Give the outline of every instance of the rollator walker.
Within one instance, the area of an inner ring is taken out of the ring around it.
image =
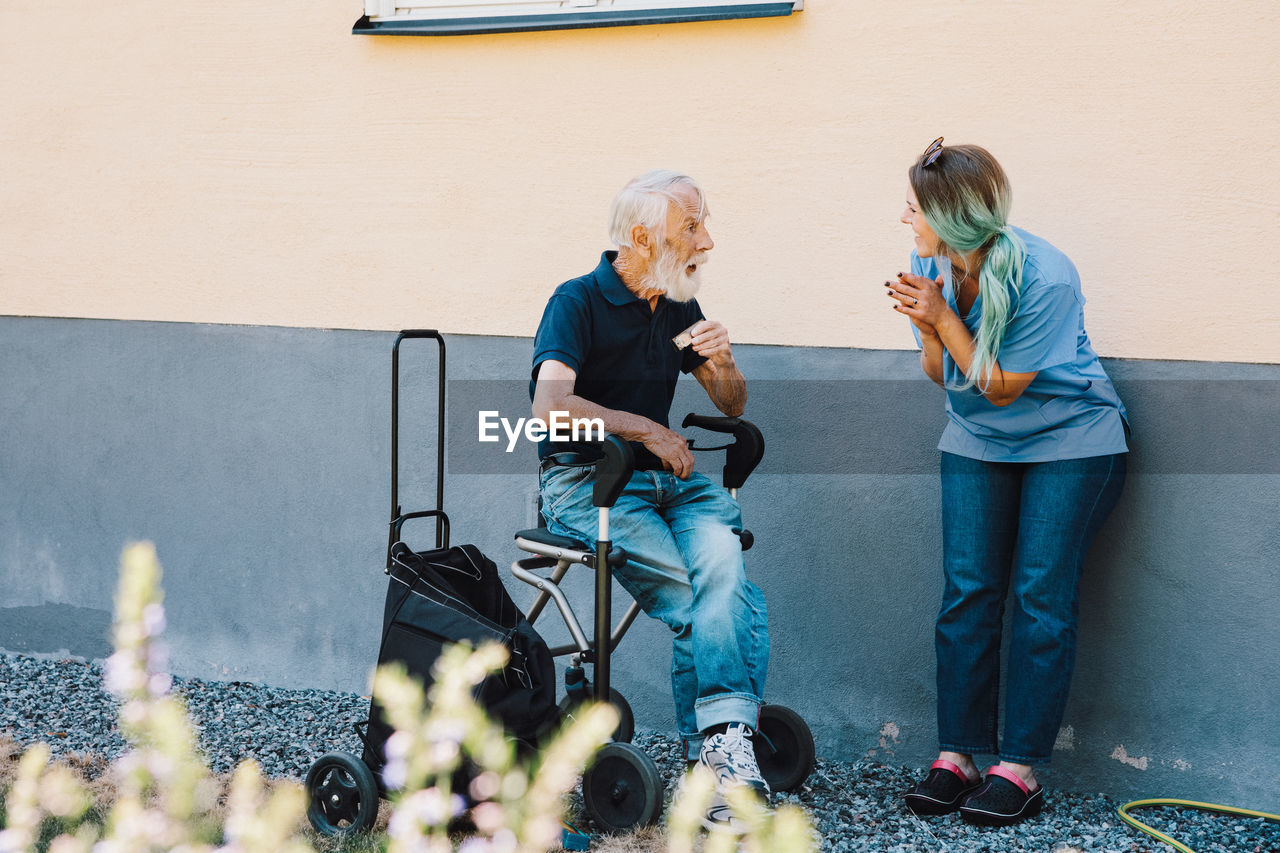
[[[609,513],[635,469],[632,448],[625,440],[611,434],[604,439],[599,460],[582,467],[594,466],[593,504],[599,510],[598,541],[593,545],[553,534],[545,526],[516,532],[516,546],[537,556],[516,560],[510,569],[516,577],[540,591],[526,618],[533,624],[549,602],[554,603],[567,628],[572,641],[549,649],[553,657],[569,656],[561,712],[572,716],[574,707],[588,700],[611,703],[621,717],[612,741],[598,752],[582,779],[584,804],[590,817],[606,831],[615,832],[653,823],[660,817],[663,801],[663,781],[652,758],[630,742],[634,733],[634,717],[627,700],[610,685],[611,655],[642,609],[635,600],[612,629],[612,571],[626,563],[626,551],[610,542]],[[764,704],[752,742],[762,774],[773,791],[797,791],[812,771],[816,755],[812,734],[800,715],[784,706]],[[688,414],[681,425],[731,435],[734,441],[718,447],[688,447],[696,451],[726,451],[723,484],[733,498],[764,455],[763,435],[752,422],[733,417],[711,417]],[[593,638],[589,641],[560,584],[574,565],[585,565],[595,571]],[[751,531],[734,529],[746,551],[755,543]],[[591,665],[591,678],[587,679],[583,664]]]

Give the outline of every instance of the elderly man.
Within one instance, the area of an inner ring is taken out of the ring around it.
[[[604,252],[595,270],[561,285],[550,298],[536,335],[531,388],[534,416],[549,422],[551,412],[568,412],[572,418],[600,418],[608,431],[632,442],[637,468],[611,513],[611,531],[630,558],[614,575],[649,615],[662,621],[674,632],[671,674],[678,726],[689,759],[695,758],[716,773],[720,792],[729,784],[743,784],[768,794],[749,740],[758,718],[769,653],[766,609],[761,591],[746,579],[740,541],[732,529],[741,527],[739,506],[722,488],[694,470],[694,459],[685,439],[669,428],[669,413],[679,373],[692,373],[721,413],[740,416],[747,397],[744,377],[736,365],[725,326],[705,318],[696,300],[700,271],[713,244],[706,226],[707,209],[703,192],[690,177],[669,171],[653,171],[635,178],[614,198],[609,233],[618,250]],[[574,466],[590,448],[546,441],[540,443],[542,510],[551,532],[591,542],[597,538],[597,514],[591,503],[590,469]],[[719,793],[705,819],[708,826],[737,823]]]

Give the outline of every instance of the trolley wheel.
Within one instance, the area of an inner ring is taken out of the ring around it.
[[[589,816],[607,833],[617,833],[656,823],[662,811],[664,786],[655,763],[648,755],[632,744],[615,742],[604,745],[596,754],[591,765],[583,775],[582,786],[584,805]]]
[[[332,752],[324,755],[313,763],[306,776],[305,785],[308,798],[307,818],[317,833],[327,836],[338,836],[367,831],[373,826],[378,812],[379,798],[375,776],[364,762],[347,752]]]
[[[761,708],[758,727],[753,737],[754,751],[762,774],[773,791],[796,791],[812,772],[815,762],[815,745],[810,729],[801,716],[785,706],[765,704]]]
[[[611,736],[612,740],[619,743],[630,743],[633,737],[635,729],[633,711],[624,696],[614,688],[610,688],[609,703],[619,712],[619,722]],[[578,702],[573,701],[568,695],[558,705],[563,718],[571,718],[575,716],[576,707],[583,702],[591,700],[589,690],[586,698]]]

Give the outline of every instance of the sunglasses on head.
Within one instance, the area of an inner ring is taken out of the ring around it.
[[[938,159],[942,152],[943,148],[943,138],[941,135],[929,145],[922,156],[923,160],[921,168],[930,166]]]

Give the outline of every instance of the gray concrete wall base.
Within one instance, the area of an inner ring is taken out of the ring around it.
[[[378,648],[389,497],[389,358],[393,333],[0,317],[0,649],[30,654],[104,655],[120,550],[129,540],[152,539],[163,562],[173,666],[178,675],[363,692]],[[1275,627],[1280,605],[1280,366],[1112,361],[1107,362],[1135,429],[1127,492],[1093,548],[1084,580],[1077,671],[1048,784],[1125,796],[1176,796],[1280,811],[1273,770],[1280,755],[1280,634]],[[920,378],[914,353],[740,346],[737,357],[753,386],[749,415],[767,435],[766,461],[741,495],[745,518],[758,539],[747,566],[769,600],[773,649],[768,694],[810,721],[822,755],[921,764],[935,751],[932,624],[940,593],[940,540],[936,442],[943,420],[941,391]],[[530,449],[512,456],[476,441],[475,410],[488,405],[525,417],[530,340],[510,338],[450,337],[450,440],[445,495],[457,542],[474,542],[503,568],[516,558],[511,532],[532,524],[536,486]],[[665,628],[643,619],[620,648],[615,678],[645,728],[672,727]],[[402,505],[428,508],[434,467],[433,357],[406,354]],[[682,383],[675,411],[710,409],[692,380]],[[507,585],[522,605],[532,596],[513,579]],[[569,585],[586,595],[585,577]]]

